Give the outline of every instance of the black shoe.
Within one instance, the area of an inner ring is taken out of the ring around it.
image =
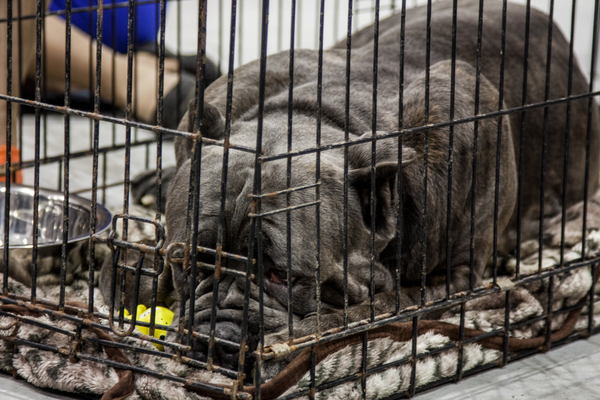
[[[221,74],[216,64],[210,59],[206,58],[205,67],[205,74],[206,86],[208,86],[218,78]],[[181,70],[194,76],[196,75],[197,59],[196,55],[189,55],[185,56],[181,55],[180,60]],[[150,53],[157,56],[158,46],[152,42],[148,42],[144,44],[137,46],[136,51],[141,51]],[[177,58],[177,55],[165,49],[165,58]]]
[[[165,94],[163,101],[162,126],[166,128],[173,129],[177,128],[181,119],[187,111],[190,100],[194,99],[196,83],[195,77],[187,73],[183,72],[180,76],[180,81],[169,93]],[[157,124],[156,115],[153,124]]]

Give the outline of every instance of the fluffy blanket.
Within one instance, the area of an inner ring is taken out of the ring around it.
[[[0,304],[0,342],[0,369],[21,377],[36,386],[72,392],[102,395],[107,399],[197,399],[206,398],[201,390],[190,390],[192,381],[230,387],[235,381],[222,375],[180,363],[169,357],[160,357],[143,353],[143,349],[154,349],[153,344],[131,337],[118,337],[87,324],[77,336],[78,327],[61,313],[40,313],[40,307],[24,301],[19,304]],[[460,306],[445,312],[441,322],[420,320],[417,344],[418,359],[416,363],[415,386],[420,387],[454,376],[457,372],[459,353],[457,346],[450,346],[455,340],[449,332],[456,332],[461,318]],[[533,281],[526,285],[513,288],[507,278],[515,276],[516,259],[502,260],[506,277],[498,277],[500,285],[510,289],[510,324],[528,321],[545,314],[548,307],[548,293],[549,279]],[[405,359],[412,355],[411,329],[398,323],[382,334],[376,331],[369,334],[367,368],[372,368]],[[319,355],[315,374],[317,386],[361,371],[362,341],[350,342]],[[504,328],[506,292],[499,293],[466,302],[464,306],[465,327],[482,333]],[[553,276],[552,311],[576,305],[586,298],[592,285],[591,267],[582,267]],[[366,378],[367,399],[379,399],[409,390],[412,378],[411,363],[389,367]],[[266,383],[263,395],[268,398],[297,393],[300,398],[307,398],[311,385],[311,374],[306,369],[306,350],[293,361],[293,380],[287,374],[284,383],[278,376]],[[497,336],[463,346],[462,365],[463,372],[491,363],[500,363],[502,338]],[[587,306],[573,312],[552,314],[553,339],[564,337],[574,330],[587,329],[589,315]],[[361,379],[357,379],[317,392],[319,398],[360,399],[362,394]],[[86,275],[76,278],[67,289],[67,299],[75,311],[79,306],[85,313],[89,290]],[[525,340],[546,336],[546,318],[533,323],[520,325],[508,333],[511,338]],[[526,275],[538,271],[537,242],[523,243],[520,274]],[[581,230],[567,229],[566,261],[581,257]],[[543,268],[551,267],[560,261],[559,240],[551,235],[545,240],[550,244],[543,250]],[[589,257],[600,252],[600,231],[592,228],[587,236],[586,252]],[[58,300],[59,286],[38,286],[37,297],[55,304]],[[9,279],[9,293],[17,298],[31,294],[28,287]],[[94,293],[94,303],[99,311],[108,312],[98,289]],[[130,225],[131,240],[154,236],[154,232],[135,231]],[[137,346],[141,351],[135,351],[104,345],[110,341]],[[591,317],[595,327],[600,321],[600,306],[596,306]],[[136,371],[137,366],[157,372],[151,375]],[[94,357],[111,360],[111,365],[95,362]],[[55,330],[40,327],[37,322],[53,326]],[[95,323],[107,325],[107,321],[95,318]],[[595,292],[600,294],[600,285],[596,285]],[[117,368],[130,363],[128,368]],[[162,379],[165,374],[173,379]],[[587,224],[593,228],[599,224]]]

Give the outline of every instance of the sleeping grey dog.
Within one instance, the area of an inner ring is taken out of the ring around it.
[[[572,101],[569,128],[565,103],[550,106],[545,130],[543,107],[524,111],[454,126],[450,238],[446,238],[447,222],[449,127],[428,129],[427,193],[424,197],[424,131],[404,135],[400,156],[397,138],[376,141],[376,192],[371,196],[371,142],[348,146],[348,295],[350,321],[370,316],[370,292],[375,289],[375,314],[395,311],[396,279],[401,279],[400,306],[420,305],[422,269],[427,273],[426,301],[445,296],[446,258],[450,254],[450,292],[455,293],[481,284],[483,271],[493,251],[496,155],[499,149],[498,251],[506,255],[517,247],[517,165],[522,159],[522,241],[537,237],[540,224],[540,187],[544,134],[548,143],[545,168],[544,219],[553,217],[583,198],[588,99]],[[377,134],[450,120],[452,2],[442,1],[433,4],[431,27],[431,63],[429,83],[429,116],[425,114],[426,8],[407,10],[403,104],[399,108],[400,15],[394,15],[380,22],[377,85]],[[295,338],[316,332],[317,299],[315,278],[317,221],[315,207],[301,207],[291,212],[291,282],[287,278],[287,213],[276,213],[262,217],[262,233],[264,276],[255,276],[251,285],[249,309],[249,344],[255,344],[259,326],[258,284],[264,285],[264,328],[269,342],[288,339],[287,285],[291,285]],[[226,192],[221,192],[223,146],[202,146],[198,245],[216,248],[221,196],[226,196],[222,250],[246,256],[251,226],[254,155],[232,149],[229,154]],[[341,326],[344,301],[343,245],[344,151],[342,147],[320,152],[320,267],[322,312],[320,330]],[[229,340],[240,341],[245,279],[223,274],[220,278],[217,304],[212,303],[213,274],[201,271],[192,299],[195,303],[194,328],[203,333],[209,332],[211,307],[217,307],[216,336]],[[373,27],[368,27],[352,36],[349,133],[351,140],[372,136]],[[262,149],[265,156],[287,153],[289,53],[283,52],[268,57],[267,62]],[[478,1],[459,1],[456,59],[455,119],[467,118],[475,113]],[[293,104],[293,152],[316,147],[318,51],[300,50],[295,52]],[[346,126],[344,112],[346,51],[344,42],[323,53],[321,143],[342,143]],[[485,1],[478,114],[499,110],[502,2]],[[236,68],[234,74],[231,143],[253,148],[256,143],[258,117],[259,61]],[[525,7],[508,4],[503,108],[519,107],[523,101]],[[168,243],[185,242],[192,139],[178,138],[176,142],[176,173],[168,189],[166,214]],[[526,103],[544,102],[548,17],[532,9],[529,44]],[[222,77],[205,91],[203,134],[209,138],[224,139],[227,77]],[[567,96],[569,43],[554,25],[549,99]],[[262,163],[262,194],[286,190],[286,159]],[[179,298],[186,287],[187,273],[175,262],[160,276],[163,300]],[[315,184],[316,156],[312,153],[292,158],[291,187]],[[598,110],[593,104],[591,127],[589,194],[597,190],[599,154]],[[262,213],[287,208],[286,194],[262,198]],[[317,190],[313,187],[291,193],[292,207],[314,202]],[[217,346],[215,363],[232,369],[237,365],[238,355]],[[572,94],[587,93],[588,83],[577,65],[573,68]],[[562,203],[565,131],[570,132],[566,202]],[[402,221],[401,276],[396,276],[398,203]],[[374,242],[374,274],[371,286],[371,199],[376,202]],[[473,255],[474,269],[471,275],[471,200],[475,206]],[[224,259],[223,267],[245,271],[246,264]],[[189,110],[178,128],[191,131],[193,118]],[[205,360],[205,344],[194,343],[194,357]],[[475,130],[477,134],[477,160],[475,174],[473,159]],[[426,247],[425,266],[421,257],[423,236]],[[420,222],[426,205],[425,227]],[[403,187],[398,200],[398,181]],[[519,154],[521,134],[523,154]]]

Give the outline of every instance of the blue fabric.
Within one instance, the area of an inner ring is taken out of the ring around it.
[[[103,13],[102,43],[121,53],[127,53],[128,29],[128,17],[129,9],[127,4],[129,0],[104,0],[104,4],[105,8],[113,3],[125,3],[124,7],[118,7],[114,9],[105,9]],[[159,26],[160,6],[157,1],[157,4],[144,4],[136,6],[136,10],[134,24],[136,28],[134,35],[134,46],[149,42],[155,42],[157,37]],[[88,8],[91,6],[97,6],[99,0],[72,0],[72,24],[82,30],[89,34],[96,40],[97,24],[97,12],[78,12],[76,8]],[[52,0],[50,7],[50,11],[59,11],[65,9],[65,0]],[[113,39],[113,11],[115,23],[114,32],[115,35]]]

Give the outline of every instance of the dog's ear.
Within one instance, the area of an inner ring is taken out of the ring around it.
[[[375,228],[377,233],[382,233],[392,229],[396,214],[397,178],[399,167],[397,162],[384,162],[376,165],[375,174],[375,191],[374,196],[376,200],[375,204],[376,208],[375,213]],[[359,197],[364,225],[371,230],[371,205],[372,171],[370,166],[349,171],[349,180],[351,185],[356,191]],[[416,158],[416,154],[414,150],[410,148],[403,148],[402,159],[402,165],[403,167],[410,163]]]
[[[369,167],[372,162],[372,141],[354,144],[348,146],[348,160],[351,168],[362,168]],[[386,139],[379,139],[377,143],[376,159],[376,163],[393,162],[398,159],[398,149],[397,138],[388,138]],[[402,164],[405,164],[413,160],[417,156],[413,148],[402,146]],[[367,132],[360,136],[361,139],[373,137],[371,132]],[[378,132],[378,135],[382,135],[387,132]]]
[[[225,121],[218,109],[212,104],[205,102],[204,105],[201,132],[204,137],[216,140],[223,140],[225,135]],[[193,139],[178,136],[175,140],[175,148],[177,167],[178,169],[187,159],[191,158],[193,143]],[[195,124],[195,100],[191,100],[188,106],[188,110],[182,119],[178,127],[178,130],[190,132],[194,132]]]

